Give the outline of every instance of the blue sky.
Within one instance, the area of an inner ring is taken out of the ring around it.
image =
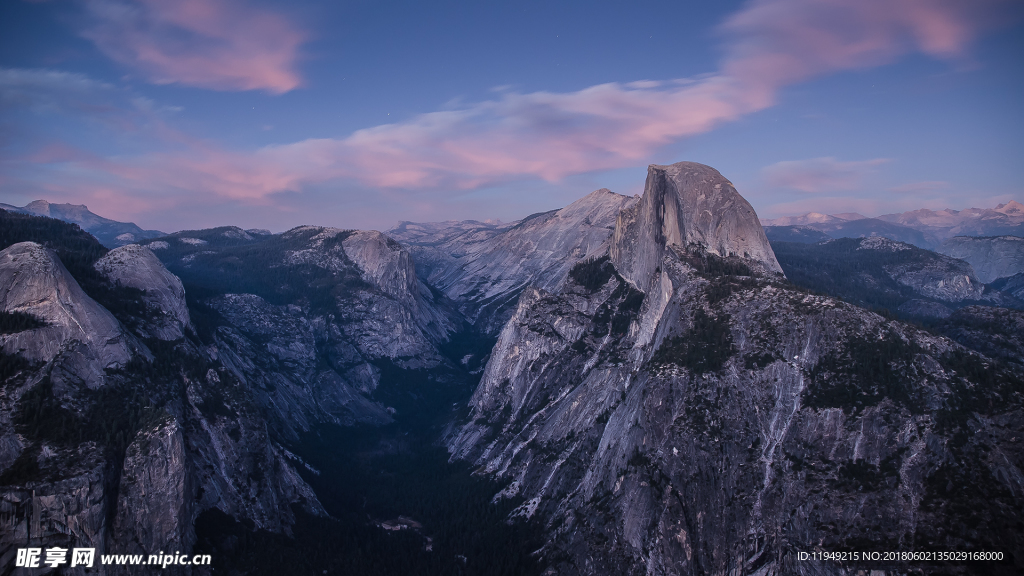
[[[250,2],[242,0],[10,0],[0,5],[0,202],[22,205],[35,199],[86,204],[98,214],[166,231],[228,224],[283,230],[302,223],[385,230],[400,220],[511,219],[559,207],[601,186],[626,194],[641,193],[648,164],[691,160],[713,165],[734,182],[763,218],[814,211],[874,215],[920,208],[990,207],[1010,199],[1024,200],[1024,38],[1019,0],[858,0],[769,0],[689,3],[641,2]]]

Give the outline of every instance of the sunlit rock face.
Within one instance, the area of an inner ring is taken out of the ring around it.
[[[922,257],[909,258],[904,262],[885,265],[884,270],[892,279],[924,296],[948,302],[959,302],[965,300],[980,300],[986,288],[975,274],[970,264],[962,260],[929,252],[923,252],[907,244],[879,237],[859,239],[860,245],[856,250],[883,253],[892,253],[909,252]]]
[[[708,166],[691,162],[682,162],[666,166],[653,165],[649,167],[645,190],[640,202],[619,214],[611,250],[612,262],[625,278],[646,291],[656,280],[656,271],[667,250],[696,247],[711,254],[723,257],[735,256],[748,260],[769,272],[782,272],[753,208],[718,171]]]
[[[1016,236],[976,237],[957,236],[946,240],[937,250],[941,253],[964,260],[971,264],[981,281],[989,283],[1001,278],[1005,278],[1024,273],[1024,238]]]
[[[561,209],[533,215],[511,226],[499,227],[477,223],[452,223],[446,227],[408,224],[389,233],[408,245],[426,281],[443,291],[481,331],[496,334],[515,309],[516,298],[527,285],[555,291],[563,284],[571,267],[580,260],[607,254],[616,219],[621,210],[636,203],[638,199],[599,189]]]
[[[540,520],[551,536],[541,553],[557,574],[847,574],[843,565],[797,559],[807,542],[824,549],[889,550],[892,546],[1006,549],[1021,557],[1024,539],[1015,527],[1024,505],[1024,449],[1013,439],[1024,432],[1020,376],[1016,372],[945,339],[832,298],[805,293],[784,282],[749,205],[727,196],[714,199],[717,171],[687,163],[651,169],[644,200],[620,215],[610,260],[576,267],[560,292],[527,289],[501,333],[471,404],[471,416],[447,440],[452,455],[509,484],[501,496],[523,498],[520,515]],[[700,206],[717,206],[719,211],[701,219]]]
[[[111,282],[140,290],[145,293],[144,300],[153,312],[145,323],[143,331],[162,340],[172,341],[182,338],[190,323],[183,285],[178,277],[170,273],[150,249],[136,244],[130,244],[110,251],[93,266]]]
[[[0,336],[3,352],[19,355],[36,362],[49,362],[60,356],[75,376],[93,387],[102,385],[104,369],[123,366],[131,356],[131,339],[111,313],[86,295],[53,252],[33,242],[23,242],[11,246],[0,252],[0,311],[29,313],[47,325],[42,327]]]

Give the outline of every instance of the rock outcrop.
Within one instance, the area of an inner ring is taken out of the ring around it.
[[[188,453],[180,424],[174,417],[163,417],[152,428],[140,432],[127,449],[120,477],[117,508],[113,531],[114,549],[119,553],[149,554],[159,550],[190,550],[195,540],[192,525],[194,518],[195,487],[191,485],[193,475],[191,459]]]
[[[687,250],[694,247],[720,257],[739,257],[757,265],[768,272],[781,273],[781,269],[752,207],[718,171],[705,165],[689,162],[682,162],[667,166],[650,165],[643,198],[639,202],[619,213],[610,253],[612,263],[625,278],[646,292],[657,280],[657,270],[667,250]]]
[[[910,259],[904,262],[886,263],[883,268],[889,276],[899,284],[911,288],[921,295],[948,302],[960,302],[966,300],[980,300],[985,292],[985,286],[976,275],[970,264],[962,260],[939,255],[929,254],[923,257]],[[862,239],[857,249],[885,253],[911,252],[915,250],[910,245],[883,238],[875,237]]]
[[[70,372],[93,388],[102,384],[104,369],[122,367],[132,356],[132,340],[112,314],[85,294],[54,253],[33,242],[21,242],[0,251],[0,311],[28,313],[46,324],[42,327],[0,336],[0,345],[7,354],[17,354],[35,362],[51,362],[59,355],[64,355]]]
[[[153,337],[163,340],[172,341],[182,338],[190,323],[184,288],[179,278],[170,273],[150,249],[136,244],[131,244],[112,250],[93,265],[100,273],[112,283],[144,291],[144,301],[153,311],[143,323],[142,330]]]

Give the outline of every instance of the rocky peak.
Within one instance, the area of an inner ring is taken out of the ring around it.
[[[35,214],[48,216],[50,212],[50,203],[45,200],[35,200],[25,206],[25,210]]]
[[[171,341],[182,338],[185,329],[190,323],[184,289],[180,279],[169,271],[150,249],[136,244],[130,244],[110,251],[93,266],[113,283],[145,291],[145,302],[158,313],[148,324],[147,331],[159,339]]]
[[[1007,203],[998,205],[996,211],[1007,215],[1024,216],[1024,205],[1014,200],[1012,200]]]
[[[650,165],[644,193],[639,202],[619,213],[611,249],[612,261],[623,276],[642,289],[647,289],[654,280],[654,270],[659,267],[665,251],[671,246],[686,248],[695,245],[712,254],[724,257],[737,256],[757,264],[766,272],[782,272],[753,208],[718,171],[708,166],[691,162],[681,162],[668,166]]]

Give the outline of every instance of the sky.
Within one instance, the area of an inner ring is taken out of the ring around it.
[[[718,168],[765,219],[808,212],[882,214],[922,208],[991,207],[1011,199],[1024,201],[1024,8],[1022,0],[767,0],[702,2],[496,1],[461,2],[177,0],[6,0],[0,4],[0,202],[22,206],[35,199],[86,205],[102,216],[168,232],[225,225],[281,231],[303,224],[386,230],[401,221],[514,219],[561,207],[600,187],[624,194],[642,194],[648,165],[694,160]]]

